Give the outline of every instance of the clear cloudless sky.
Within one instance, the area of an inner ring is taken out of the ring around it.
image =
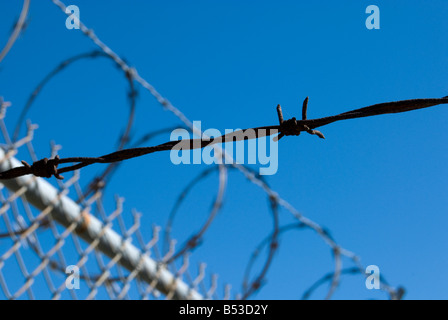
[[[202,121],[202,128],[233,129],[277,124],[276,104],[281,104],[286,118],[300,117],[302,100],[309,95],[308,118],[316,118],[336,114],[376,103],[406,99],[448,96],[448,2],[444,0],[422,1],[410,0],[378,1],[103,1],[72,0],[65,5],[74,4],[80,8],[80,19],[112,49],[127,60],[152,85],[191,120]],[[266,178],[271,187],[305,216],[326,228],[341,246],[358,254],[363,265],[377,265],[391,286],[404,286],[407,299],[447,299],[448,267],[448,173],[447,132],[448,104],[411,112],[338,122],[321,128],[327,140],[306,134],[282,139],[279,144],[277,173]],[[128,85],[121,73],[108,59],[84,60],[69,67],[47,85],[35,102],[27,118],[39,125],[33,144],[39,158],[48,157],[51,139],[61,145],[60,156],[99,156],[113,151],[126,123],[128,112],[127,96]],[[229,174],[224,206],[190,259],[192,272],[201,260],[207,263],[207,274],[218,273],[220,297],[225,283],[231,283],[233,294],[240,292],[245,268],[255,247],[273,228],[266,194],[233,169]],[[68,30],[65,25],[66,16],[50,0],[31,1],[28,27],[0,65],[0,95],[12,103],[5,120],[11,133],[28,96],[43,77],[64,59],[97,48],[80,30]],[[142,231],[149,240],[153,223],[164,227],[179,192],[208,165],[172,165],[168,151],[126,161],[115,174],[104,195],[105,209],[113,211],[115,193],[125,198],[125,215],[129,216],[133,208],[142,213]],[[334,268],[331,250],[315,232],[294,230],[282,235],[279,249],[261,290],[254,299],[297,299],[316,281]],[[218,179],[215,173],[191,190],[175,221],[172,233],[180,245],[204,223],[218,188]],[[139,93],[135,123],[132,133],[134,139],[152,131],[180,124],[175,116],[161,107],[150,93],[137,85]],[[383,299],[388,297],[384,292],[366,289],[363,276],[343,276],[334,299]],[[4,45],[20,12],[22,1],[4,1],[0,2],[0,47]],[[376,4],[380,10],[380,30],[366,29],[366,6]],[[81,169],[81,185],[85,185],[94,174],[102,171],[102,164]],[[294,221],[289,212],[281,208],[280,221],[283,226]],[[312,298],[324,299],[328,284],[313,293]],[[170,140],[168,133],[146,143],[152,145]],[[25,148],[16,157],[28,160]],[[345,267],[354,266],[349,260],[343,259]],[[255,267],[262,267],[263,255]],[[144,171],[135,174],[137,166]]]

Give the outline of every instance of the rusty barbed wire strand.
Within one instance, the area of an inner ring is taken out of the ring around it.
[[[24,0],[21,12],[19,18],[15,24],[13,28],[13,30],[5,46],[0,53],[0,62],[1,62],[10,50],[17,39],[24,28],[26,24],[26,20],[28,13],[30,4],[30,0]]]
[[[155,152],[171,150],[191,150],[205,147],[224,142],[254,139],[279,133],[276,140],[280,140],[284,136],[298,136],[302,132],[306,132],[324,138],[322,133],[314,129],[337,121],[371,116],[384,114],[404,112],[448,103],[448,96],[441,98],[417,99],[396,101],[377,104],[328,117],[307,120],[305,111],[303,120],[298,120],[294,117],[284,122],[280,105],[277,106],[280,125],[259,127],[240,130],[207,140],[201,139],[189,139],[177,141],[170,141],[156,146],[125,149],[98,157],[80,157],[60,158],[57,156],[53,159],[44,158],[30,165],[22,160],[24,166],[13,168],[7,171],[0,173],[0,179],[10,179],[29,174],[33,174],[36,176],[49,178],[54,175],[57,179],[63,179],[62,173],[76,170],[95,163],[112,163],[146,155]],[[64,163],[74,163],[78,161],[78,164],[58,169],[58,165]],[[307,109],[307,99],[305,99],[303,110]]]
[[[106,169],[100,174],[93,178],[87,186],[85,191],[80,196],[76,202],[78,203],[82,201],[83,198],[89,196],[93,192],[94,192],[98,189],[104,189],[111,178],[121,164],[120,162],[115,162],[106,167]],[[176,129],[181,128],[186,129],[186,127],[177,126],[165,128],[150,132],[146,134],[141,137],[135,142],[131,144],[131,149],[139,146],[146,142],[147,142],[161,134],[170,132]]]
[[[326,298],[330,298],[337,286],[339,279],[342,266],[340,262],[341,254],[338,246],[333,247],[334,258],[336,263],[335,266],[335,271],[333,274],[333,279],[332,284]],[[262,281],[254,282],[252,289],[249,293],[250,294],[258,289],[261,282]],[[187,250],[195,247],[195,244],[191,245],[190,241],[187,246],[184,247],[183,252],[187,251]],[[334,119],[338,116],[334,117],[330,117],[333,121],[331,122],[338,121]],[[280,118],[281,110],[282,109],[278,108],[279,114],[279,120]],[[245,294],[243,298],[246,298],[249,294]],[[307,132],[311,129],[305,127]],[[404,107],[409,108],[408,103]],[[364,108],[364,110],[368,110],[368,107]],[[201,139],[201,148],[203,142]],[[311,132],[312,135],[317,133]],[[174,260],[173,257],[169,258]],[[428,102],[427,106],[430,106]],[[350,114],[350,112],[344,114]],[[326,117],[321,119],[327,119]],[[297,133],[293,134],[297,136]],[[207,141],[208,144],[211,141]],[[304,107],[306,105],[304,102]],[[384,105],[383,103],[379,105]],[[389,109],[385,111],[390,111]],[[385,112],[388,113],[390,112]]]
[[[340,257],[339,247],[333,247],[334,258],[336,262],[335,267],[335,271],[333,274],[333,278],[332,285],[327,295],[327,298],[331,297],[332,294],[337,286],[341,270]],[[194,237],[190,239],[190,240],[179,253],[183,253],[190,249],[195,247],[197,243],[197,240],[193,244],[191,240],[196,240],[198,239]],[[351,118],[345,116],[348,115],[355,117],[359,117],[365,114],[357,112],[357,110],[341,114],[344,115],[343,119],[347,119]],[[258,289],[262,281],[256,281],[253,285],[251,290],[242,297],[245,298]],[[332,117],[322,118],[318,120],[327,121],[327,119],[333,120],[329,123],[340,120],[337,115]],[[376,108],[367,107],[360,109],[365,111],[372,112],[370,111],[376,112]],[[407,110],[406,111],[413,110],[413,107],[409,109],[409,104],[407,100],[404,106]],[[395,108],[394,110],[384,110],[378,114],[387,113],[394,113]],[[278,107],[279,115],[279,119],[282,125],[285,122],[281,122],[281,109],[282,108]],[[435,101],[430,101],[425,104],[425,106],[432,106]],[[175,259],[180,255],[178,254],[170,257],[170,261]],[[307,132],[314,134],[318,134],[314,132],[309,132],[310,131],[309,127],[304,127]],[[292,134],[287,133],[283,135],[298,135],[296,131]],[[199,140],[195,139],[190,141],[190,149],[195,147],[191,147],[192,141],[195,142],[194,140]],[[200,147],[203,147],[204,141],[200,139],[201,144]],[[314,124],[314,128],[320,124],[318,123]],[[206,141],[206,145],[213,141]],[[386,104],[381,104],[378,106],[382,107]],[[306,108],[306,104],[304,101],[304,109]],[[416,109],[420,108],[418,104]],[[416,103],[413,100],[412,103]],[[290,120],[295,120],[294,118]],[[246,137],[243,139],[246,140]]]
[[[327,233],[326,231],[327,235],[329,234]],[[85,280],[86,280],[86,279],[85,278]],[[92,279],[91,278],[91,280],[92,280]]]

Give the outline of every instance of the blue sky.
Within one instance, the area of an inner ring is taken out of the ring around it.
[[[276,105],[281,103],[285,118],[300,117],[302,100],[309,95],[308,118],[319,118],[382,102],[418,98],[434,98],[448,95],[448,51],[446,14],[448,5],[447,1],[325,1],[305,3],[297,1],[73,1],[80,9],[81,19],[99,38],[136,68],[141,75],[191,120],[202,121],[202,128],[233,129],[277,124]],[[279,144],[279,172],[266,178],[272,188],[304,215],[328,229],[339,244],[360,256],[362,265],[377,265],[392,286],[405,286],[407,299],[447,299],[448,238],[447,133],[446,129],[447,105],[412,112],[339,122],[321,128],[327,140],[308,135],[283,138]],[[70,67],[50,82],[36,100],[28,116],[38,127],[33,144],[39,157],[48,156],[50,139],[62,145],[61,157],[102,155],[114,151],[118,135],[124,130],[128,109],[126,93],[128,86],[120,71],[107,59],[85,60]],[[29,94],[43,77],[64,59],[97,48],[79,31],[65,28],[66,16],[50,1],[32,1],[29,26],[0,65],[0,95],[14,105],[8,110],[7,125],[12,130]],[[240,284],[251,252],[270,231],[272,223],[265,194],[239,173],[231,171],[224,206],[205,236],[203,244],[192,254],[192,266],[204,260],[208,271],[219,274],[219,284],[231,283],[233,293],[240,292]],[[125,198],[125,211],[134,208],[143,213],[143,231],[149,236],[153,222],[163,227],[179,193],[206,165],[173,165],[167,152],[125,161],[105,191],[105,209],[113,210],[113,197],[116,193]],[[313,231],[291,231],[282,236],[280,246],[263,288],[255,297],[261,299],[296,299],[321,276],[334,269],[330,249]],[[183,205],[174,226],[173,234],[181,243],[200,227],[206,217],[218,187],[216,173],[194,188]],[[179,124],[179,120],[163,109],[148,92],[137,86],[139,93],[133,137],[137,138],[149,132]],[[386,294],[365,289],[363,276],[344,276],[334,299],[384,299]],[[0,45],[5,44],[22,2],[1,1],[0,6]],[[365,25],[367,5],[376,4],[380,10],[380,30],[368,30]],[[81,170],[82,184],[103,169],[103,165],[95,165]],[[281,225],[294,221],[286,210],[280,210]],[[311,298],[323,298],[328,287],[322,286]],[[147,143],[152,145],[170,140],[167,134]],[[138,165],[145,169],[139,175],[133,171]],[[348,259],[343,266],[352,266]]]

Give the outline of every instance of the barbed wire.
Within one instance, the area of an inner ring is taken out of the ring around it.
[[[302,132],[306,132],[324,138],[324,135],[319,131],[314,129],[341,120],[352,119],[385,114],[404,112],[448,103],[448,97],[441,98],[421,99],[404,100],[377,104],[343,113],[338,115],[315,119],[307,120],[306,115],[308,98],[305,99],[303,106],[303,117],[301,121],[294,118],[284,121],[280,104],[277,108],[280,125],[259,127],[240,130],[214,138],[205,139],[186,139],[179,141],[171,141],[156,146],[125,149],[98,157],[78,157],[60,158],[57,156],[53,159],[44,158],[30,165],[27,162],[23,161],[24,166],[11,169],[5,172],[0,172],[0,179],[12,179],[23,175],[32,174],[36,176],[49,178],[54,175],[57,179],[64,179],[60,174],[72,171],[97,163],[114,163],[156,152],[171,150],[190,150],[207,147],[219,143],[246,140],[269,136],[273,134],[279,133],[275,140],[279,140],[285,136],[298,136]],[[58,169],[58,165],[64,163],[73,163],[78,161],[78,164]],[[124,136],[127,136],[128,130],[127,130]],[[127,128],[131,128],[129,123]],[[120,148],[124,143],[120,143]],[[138,169],[135,174],[138,175]]]
[[[233,164],[233,166],[240,170],[247,179],[262,189],[270,197],[274,199],[284,208],[292,214],[292,216],[302,222],[310,228],[317,232],[332,249],[334,253],[335,262],[340,255],[343,255],[349,258],[354,262],[358,264],[359,262],[359,258],[351,252],[342,248],[327,236],[326,230],[322,228],[317,224],[300,214],[297,210],[262,181],[259,179],[252,173],[248,171],[242,166],[238,164]],[[138,82],[153,95],[164,108],[170,111],[189,127],[195,134],[201,136],[199,130],[193,126],[191,122],[180,110],[176,108],[151,85],[147,81],[140,77],[135,69],[136,81]],[[81,31],[104,51],[114,57],[118,62],[123,60],[114,52],[97,37],[92,30],[88,28],[80,21]],[[51,0],[65,13],[66,13],[64,4],[58,0]],[[335,263],[335,269],[339,270],[341,266]],[[338,272],[335,272],[335,277],[337,277]],[[217,156],[220,156],[219,151]]]
[[[103,212],[101,200],[102,190],[106,184],[106,180],[122,161],[155,152],[171,150],[189,150],[213,145],[216,151],[214,156],[222,161],[216,166],[206,169],[186,187],[179,197],[172,210],[166,227],[162,253],[157,253],[158,229],[154,229],[154,236],[148,244],[142,241],[137,221],[129,230],[123,229],[123,223],[119,223],[124,240],[136,237],[144,254],[154,251],[161,265],[168,266],[177,280],[184,276],[189,280],[191,290],[202,288],[204,298],[216,297],[217,279],[216,275],[212,276],[210,287],[206,288],[203,281],[205,275],[202,264],[196,278],[189,274],[189,254],[197,247],[222,206],[227,183],[229,169],[235,169],[267,195],[272,216],[272,231],[257,248],[249,261],[244,280],[242,293],[235,297],[247,299],[254,295],[263,285],[279,245],[278,240],[281,234],[290,230],[304,228],[313,230],[331,248],[334,264],[334,271],[326,275],[309,289],[304,295],[306,299],[317,287],[326,282],[331,282],[325,298],[330,299],[338,286],[342,275],[357,271],[361,274],[365,274],[357,255],[339,246],[327,229],[307,218],[274,191],[261,176],[246,166],[236,163],[218,144],[226,140],[237,141],[252,139],[278,134],[273,140],[278,140],[285,136],[298,136],[302,131],[324,138],[323,134],[315,129],[333,122],[382,114],[403,112],[448,103],[448,97],[436,99],[417,99],[383,103],[350,111],[334,116],[316,119],[307,119],[306,115],[308,102],[308,97],[302,107],[302,121],[294,118],[285,121],[279,105],[277,109],[279,125],[252,128],[209,139],[201,131],[194,127],[191,121],[165,98],[132,67],[98,38],[93,31],[79,21],[81,31],[101,49],[70,58],[59,65],[45,77],[30,97],[31,103],[46,83],[72,62],[95,56],[104,56],[110,58],[124,73],[129,82],[131,109],[125,132],[121,137],[117,151],[98,157],[80,157],[60,158],[57,147],[53,145],[50,159],[45,158],[38,160],[32,149],[33,126],[29,123],[27,136],[19,140],[15,133],[13,140],[9,138],[4,123],[0,121],[1,128],[6,142],[4,162],[15,155],[19,146],[27,145],[33,160],[32,165],[22,161],[23,165],[0,173],[0,179],[13,180],[32,173],[34,179],[54,176],[60,180],[62,173],[74,171],[74,176],[66,182],[57,181],[64,191],[73,184],[78,196],[77,203],[82,203],[84,207],[90,207],[94,204],[99,207],[98,211]],[[163,108],[173,113],[192,133],[205,138],[169,142],[152,147],[137,147],[157,135],[171,131],[173,127],[148,133],[135,143],[130,143],[129,136],[135,105],[136,90],[134,86],[134,81],[152,94]],[[178,208],[190,189],[211,173],[218,171],[218,191],[206,220],[199,231],[195,233],[176,251],[176,241],[171,238],[172,225]],[[115,276],[109,271],[123,259],[119,252],[106,264],[99,262],[100,272],[96,274],[86,269],[86,257],[95,253],[95,245],[91,244],[87,249],[79,249],[80,257],[78,265],[85,270],[83,279],[89,286],[90,292],[87,298],[92,298],[96,296],[100,287],[105,286],[110,297],[125,298],[134,279],[139,283],[140,271],[137,267],[126,275],[119,271]],[[50,214],[51,210],[47,210],[29,225],[21,225],[17,228],[9,228],[0,239],[21,239],[29,242],[30,237],[36,237],[36,231],[54,227]],[[79,169],[95,163],[105,163],[109,164],[103,173],[94,178],[85,191],[78,186]],[[66,264],[48,259],[48,253],[39,255],[44,263],[32,276],[26,275],[29,280],[50,266],[60,273]],[[146,298],[151,295],[157,299],[159,276],[157,274],[153,281],[143,289],[137,286],[142,298]],[[266,258],[260,272],[251,280],[250,273],[255,260],[264,247],[268,248]],[[282,208],[287,210],[297,222],[289,226],[280,226],[279,219]],[[381,289],[388,292],[391,298],[402,298],[403,288],[396,289],[383,282]],[[17,252],[20,246],[15,242],[13,251],[9,250],[8,255],[0,257],[0,285],[6,287],[1,271],[4,262],[11,253]],[[109,228],[112,221],[121,219],[121,214],[114,213],[108,217],[103,214],[104,228]],[[80,220],[64,233],[63,239],[86,224]],[[15,295],[5,294],[10,298],[15,298],[30,290],[31,283],[27,282]],[[343,268],[342,257],[350,259],[357,266],[352,268]],[[176,297],[175,286],[166,290],[166,298]],[[67,14],[65,5],[59,0],[51,1]],[[62,285],[52,291],[55,297],[59,297],[64,289]],[[11,104],[1,100],[1,112],[3,120],[5,109]],[[21,197],[20,193],[1,202],[8,204]],[[61,241],[49,253],[54,254],[61,253]],[[230,285],[225,287],[225,298],[230,298]],[[77,163],[74,165],[58,169],[58,164]],[[20,124],[25,119],[23,115],[16,128],[20,128]],[[176,267],[176,261],[182,259],[180,267]],[[124,284],[119,290],[114,286],[120,283]],[[128,150],[123,148],[132,145]],[[137,176],[139,168],[135,168]],[[224,165],[224,159],[229,161]],[[96,256],[99,261],[103,258]],[[27,114],[24,108],[22,113]],[[3,211],[7,210],[5,205]]]

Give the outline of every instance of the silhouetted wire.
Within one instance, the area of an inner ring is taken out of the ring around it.
[[[213,145],[213,144],[231,141],[238,141],[258,138],[278,133],[277,140],[281,139],[284,136],[298,136],[302,132],[318,135],[319,137],[324,138],[323,133],[312,129],[337,121],[371,116],[376,115],[402,112],[434,106],[448,103],[448,97],[441,98],[405,100],[378,104],[346,112],[338,115],[315,119],[306,120],[306,105],[309,98],[305,99],[303,109],[303,120],[297,120],[294,118],[284,121],[283,119],[280,105],[277,106],[280,125],[259,127],[242,130],[240,130],[207,140],[199,139],[189,139],[177,141],[170,141],[157,146],[126,149],[121,150],[105,155],[98,157],[77,157],[48,159],[44,158],[30,165],[23,161],[24,166],[13,168],[7,171],[0,173],[0,179],[9,179],[28,174],[33,174],[37,176],[49,178],[54,175],[57,179],[64,179],[60,174],[82,168],[95,163],[111,163],[129,159],[160,151],[175,150],[191,150]],[[58,165],[62,163],[74,163],[78,161],[78,164],[58,169]],[[251,135],[244,134],[251,129]]]
[[[119,167],[121,162],[110,163],[103,172],[91,180],[83,194],[76,202],[78,203],[93,192],[98,189],[103,189],[107,186],[108,182]],[[181,125],[165,128],[158,130],[152,131],[146,134],[139,138],[136,142],[132,143],[131,148],[137,147],[145,143],[162,134],[171,132],[176,129],[182,128],[187,129],[187,128]]]

